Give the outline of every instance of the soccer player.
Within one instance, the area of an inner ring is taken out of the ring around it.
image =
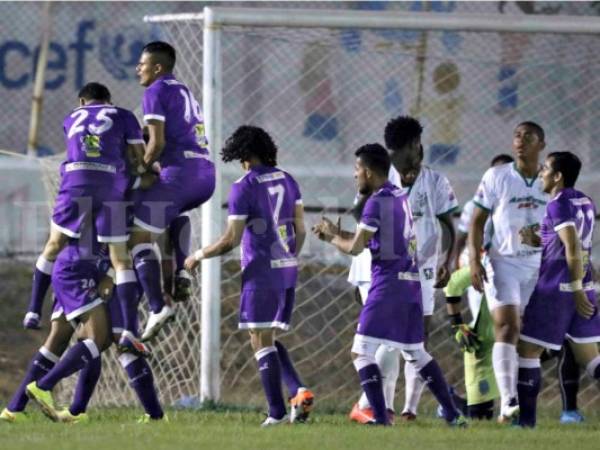
[[[425,342],[430,319],[434,309],[434,288],[444,288],[450,276],[450,265],[455,238],[452,214],[458,207],[458,203],[448,180],[445,176],[423,164],[423,148],[421,143],[422,127],[418,121],[411,117],[400,116],[390,121],[385,128],[385,142],[391,156],[392,165],[389,175],[390,181],[397,186],[407,188],[409,205],[413,216],[417,243],[417,249],[425,325]],[[382,371],[387,408],[393,413],[395,388],[399,372],[399,353],[396,349],[383,347],[377,351],[377,359]],[[412,420],[416,418],[418,404],[425,384],[415,370],[414,365],[405,364],[404,369],[406,385],[405,396],[405,403],[401,416],[405,420]],[[350,271],[349,282],[359,286],[364,301],[369,288],[370,278],[370,261],[368,252],[364,252],[358,258],[354,258]],[[439,256],[441,252],[442,226],[448,230],[450,247],[444,260],[439,265]],[[364,394],[351,412],[351,418],[355,420],[364,416],[363,412],[369,406]]]
[[[516,162],[490,168],[485,172],[474,199],[475,206],[468,237],[469,263],[473,287],[480,292],[484,290],[494,324],[495,341],[492,352],[492,362],[501,399],[499,421],[508,421],[519,412],[516,388],[518,362],[516,348],[520,326],[520,318],[536,283],[541,254],[540,250],[521,242],[519,235],[520,230],[530,227],[537,227],[541,223],[548,197],[542,190],[541,183],[537,176],[539,168],[539,156],[545,145],[544,130],[535,122],[522,122],[513,131],[512,147]],[[484,228],[489,216],[494,230],[484,267],[479,253],[483,245]]]
[[[333,245],[344,254],[358,255],[368,246],[372,256],[372,280],[366,301],[361,311],[352,349],[355,367],[374,414],[374,423],[382,425],[390,424],[383,392],[382,375],[374,355],[381,344],[399,350],[405,360],[427,381],[428,386],[443,408],[443,414],[449,424],[463,426],[467,424],[453,405],[445,379],[438,365],[424,348],[424,332],[423,309],[415,236],[408,197],[404,191],[387,180],[391,163],[387,152],[380,144],[369,144],[359,148],[356,152],[355,176],[360,194],[368,196],[356,233],[348,232],[324,218],[312,230],[320,239]]]
[[[209,155],[201,109],[188,87],[173,76],[176,59],[175,49],[166,42],[151,42],[144,47],[136,69],[141,85],[145,87],[142,103],[143,114],[149,137],[144,156],[144,164],[148,169],[157,161],[160,168],[159,179],[149,190],[137,192],[134,196],[134,229],[130,241],[130,245],[138,279],[148,299],[151,311],[141,340],[148,340],[155,336],[163,325],[174,317],[174,310],[165,304],[161,282],[161,269],[158,256],[154,250],[153,242],[170,224],[172,233],[177,234],[189,224],[188,218],[176,219],[184,213],[199,206],[210,198],[215,188],[215,169]],[[138,313],[130,308],[124,311],[124,333],[130,332]],[[175,284],[187,284],[185,271],[181,267],[175,278]]]
[[[540,356],[544,348],[559,350],[565,338],[569,340],[577,362],[586,369],[589,376],[600,381],[600,357],[597,344],[600,340],[600,322],[593,282],[590,258],[596,208],[591,198],[574,188],[581,166],[579,158],[571,152],[553,152],[547,156],[540,175],[543,191],[551,196],[540,230],[541,238],[530,230],[523,230],[522,239],[532,245],[542,245],[542,253],[539,277],[523,316],[523,326],[518,347],[519,360],[518,383],[518,393],[520,405],[519,426],[534,427],[536,423],[536,403],[541,384]]]
[[[31,301],[24,322],[25,328],[38,328],[43,300],[49,286],[54,263],[60,251],[71,238],[79,239],[84,222],[92,220],[96,228],[98,241],[107,243],[110,251],[110,258],[120,281],[116,286],[120,297],[125,304],[131,302],[135,291],[135,275],[127,248],[127,238],[125,193],[129,183],[128,160],[144,152],[141,128],[132,112],[112,105],[110,92],[103,84],[93,82],[84,86],[78,94],[80,105],[65,118],[63,125],[67,151],[66,161],[61,166],[62,179],[52,217],[50,236],[41,255],[38,259],[34,273]],[[124,333],[121,345],[143,354],[146,350],[131,333]]]
[[[229,197],[229,214],[227,228],[218,241],[197,251],[186,259],[185,265],[188,270],[193,270],[201,260],[222,255],[242,244],[242,282],[239,329],[249,329],[251,343],[258,365],[261,380],[269,406],[269,413],[262,427],[276,425],[288,421],[281,389],[282,376],[288,388],[291,408],[289,422],[304,422],[312,408],[314,396],[301,382],[283,345],[274,339],[275,329],[289,330],[296,289],[298,257],[305,239],[302,199],[298,185],[291,175],[276,167],[277,149],[270,135],[261,128],[245,125],[238,128],[226,141],[222,156],[224,162],[240,161],[246,174],[233,184]]]

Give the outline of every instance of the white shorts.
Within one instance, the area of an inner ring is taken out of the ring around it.
[[[486,258],[484,265],[486,272],[488,281],[484,283],[484,289],[490,312],[498,307],[512,305],[518,307],[520,315],[522,315],[529,301],[531,295],[534,289],[538,278],[539,266],[531,261],[525,261],[515,258],[505,258],[497,257],[492,259]]]

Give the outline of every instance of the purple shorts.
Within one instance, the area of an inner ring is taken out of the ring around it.
[[[213,194],[215,187],[215,172],[214,165],[209,161],[201,159],[187,159],[185,168],[171,167],[162,169],[159,178],[156,183],[146,190],[137,189],[133,194],[134,204],[134,224],[145,230],[159,234],[163,232],[176,217],[185,212],[195,208],[206,202]]]
[[[52,275],[52,286],[57,303],[62,310],[67,320],[70,321],[76,319],[83,314],[103,303],[96,289],[97,283],[98,271],[94,263],[84,263],[80,264],[72,263],[62,263],[58,260],[54,267]]]
[[[562,347],[565,337],[578,344],[600,342],[600,317],[598,314],[594,290],[586,290],[587,297],[596,307],[596,314],[590,319],[586,319],[580,316],[576,311],[572,293],[564,292],[559,292],[556,288],[543,290],[536,286],[523,315],[523,324],[520,339],[547,348],[558,350]]]
[[[424,340],[424,327],[423,304],[421,296],[420,285],[418,281],[390,280],[384,283],[373,285],[369,291],[367,299],[360,314],[356,333],[362,342],[376,343],[407,350],[422,348]]]
[[[126,205],[124,192],[108,184],[106,185],[72,186],[61,186],[56,201],[52,216],[52,226],[71,238],[79,238],[85,222],[93,220],[97,234],[97,241],[102,242],[127,242],[127,229]]]
[[[295,288],[289,288],[287,289],[262,289],[258,290],[248,289],[241,290],[239,329],[264,329],[279,328],[287,331],[290,327],[291,317],[295,300]]]

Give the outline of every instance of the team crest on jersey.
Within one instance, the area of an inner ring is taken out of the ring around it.
[[[94,158],[96,157],[100,157],[100,149],[101,151],[100,142],[100,136],[94,135],[87,135],[82,137],[82,141],[84,149],[86,156]]]
[[[202,123],[200,123],[195,126],[195,130],[197,142],[200,146],[207,146],[208,142],[205,131],[205,125]]]

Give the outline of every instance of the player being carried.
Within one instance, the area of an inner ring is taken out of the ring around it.
[[[287,421],[286,409],[281,390],[282,376],[289,391],[291,411],[289,422],[305,421],[312,408],[314,396],[300,381],[285,347],[278,341],[274,340],[275,329],[289,330],[294,303],[298,261],[297,257],[301,250],[305,239],[302,199],[298,185],[291,175],[276,167],[277,149],[271,137],[261,128],[245,125],[238,128],[226,142],[222,154],[223,162],[240,161],[246,174],[232,185],[229,197],[229,214],[227,228],[221,238],[214,243],[197,251],[185,261],[186,268],[191,271],[204,259],[219,256],[229,252],[242,243],[242,282],[239,329],[249,329],[251,343],[257,362],[261,380],[269,406],[269,413],[262,426],[276,425]]]
[[[536,404],[541,385],[540,356],[544,348],[558,350],[567,338],[577,361],[593,379],[600,380],[600,357],[597,344],[600,340],[600,319],[593,283],[590,257],[596,209],[591,198],[574,188],[582,164],[577,156],[570,152],[553,152],[548,155],[540,173],[542,188],[551,198],[547,205],[540,231],[542,239],[530,229],[525,229],[521,234],[523,241],[533,246],[542,245],[542,253],[538,279],[523,316],[523,326],[518,347],[519,360],[518,383],[518,393],[520,405],[519,426],[534,427],[536,423]]]
[[[435,288],[445,287],[450,275],[450,264],[455,239],[452,212],[458,208],[458,203],[448,180],[444,175],[422,164],[423,158],[423,150],[421,139],[423,129],[420,123],[412,117],[401,116],[389,121],[385,128],[385,144],[390,153],[392,165],[389,175],[389,180],[398,187],[407,188],[409,205],[413,216],[417,243],[417,254],[423,302],[426,343],[430,318],[433,313]],[[396,382],[399,374],[399,352],[395,349],[384,345],[377,352],[376,358],[381,368],[384,381],[384,393],[388,409],[393,413]],[[412,420],[416,418],[418,404],[425,384],[411,363],[404,365],[406,386],[405,401],[401,417],[405,420]],[[368,251],[353,259],[348,280],[359,287],[364,303],[370,284],[370,259]],[[350,418],[360,422],[369,416],[369,404],[364,394],[350,413]],[[444,261],[439,265],[439,254],[441,253],[442,227],[448,230],[450,246]]]
[[[174,317],[174,310],[165,304],[161,283],[161,269],[158,257],[155,253],[153,241],[169,227],[171,235],[177,236],[189,226],[189,218],[184,213],[198,207],[210,198],[215,188],[215,170],[210,158],[204,130],[203,116],[199,105],[187,86],[175,78],[173,71],[176,60],[175,48],[164,42],[151,42],[145,46],[136,69],[141,85],[146,87],[142,102],[144,121],[147,126],[149,137],[144,158],[144,168],[149,168],[157,161],[160,169],[159,179],[150,189],[134,194],[134,229],[130,241],[130,245],[138,279],[147,297],[151,311],[141,340],[148,340],[155,336],[163,325]],[[176,291],[187,290],[190,282],[183,267],[178,267],[175,279]],[[129,332],[138,312],[131,307],[124,310],[125,333]],[[189,254],[189,249],[176,245],[175,250]],[[181,262],[185,259],[178,255],[175,260]]]
[[[89,83],[78,94],[80,105],[65,118],[63,125],[67,151],[66,160],[61,167],[62,178],[52,217],[50,237],[36,263],[30,304],[24,322],[25,328],[38,328],[42,303],[49,286],[54,263],[60,251],[67,243],[69,238],[80,238],[85,221],[92,221],[97,231],[97,240],[108,244],[111,262],[116,271],[117,285],[116,289],[124,305],[135,304],[136,288],[136,279],[127,247],[126,193],[129,183],[128,161],[140,158],[144,151],[142,131],[132,112],[112,105],[110,92],[103,84]],[[122,335],[121,345],[141,354],[148,352],[131,332]]]
[[[492,351],[492,362],[500,396],[500,422],[507,422],[519,412],[516,388],[518,361],[516,347],[519,338],[520,318],[536,283],[541,254],[541,250],[520,242],[519,233],[524,229],[538,227],[542,220],[548,197],[543,191],[537,175],[539,170],[539,156],[545,145],[544,130],[535,122],[522,122],[514,129],[512,146],[516,162],[490,168],[485,173],[473,200],[475,204],[468,240],[469,262],[473,287],[480,292],[484,291],[494,324],[495,341]],[[494,230],[484,266],[480,254],[483,244],[484,228],[489,216]]]
[[[344,254],[359,255],[367,246],[372,254],[371,273],[371,284],[366,301],[361,311],[352,349],[355,367],[359,375],[361,385],[373,410],[374,420],[369,423],[385,425],[390,423],[383,392],[382,374],[375,358],[376,350],[383,345],[399,350],[406,361],[410,361],[423,379],[428,380],[427,385],[443,408],[443,414],[449,425],[464,426],[466,422],[456,409],[448,391],[448,386],[437,363],[424,348],[424,332],[423,309],[415,236],[408,198],[405,192],[387,180],[391,162],[387,152],[380,144],[370,144],[360,147],[356,152],[355,176],[360,194],[368,196],[356,233],[344,231],[325,218],[313,228],[313,232],[321,239],[332,244]]]

